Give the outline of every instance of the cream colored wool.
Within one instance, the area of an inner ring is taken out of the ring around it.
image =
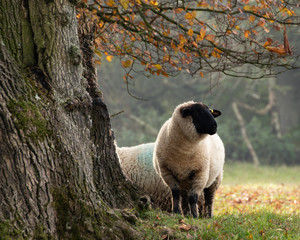
[[[183,118],[179,110],[196,103],[191,101],[179,105],[175,109],[170,119],[166,121],[160,130],[155,144],[153,160],[154,168],[164,181],[170,188],[178,188],[182,190],[186,190],[189,194],[197,193],[199,196],[203,193],[203,189],[210,187],[216,180],[220,182],[222,180],[223,172],[223,167],[225,155],[224,145],[218,134],[210,135],[197,133],[191,117]],[[192,181],[189,177],[193,173],[194,173]]]
[[[152,162],[153,155],[154,143],[149,143],[131,147],[117,147],[117,154],[118,154],[122,170],[127,179],[128,179],[142,190],[143,193],[150,196],[155,205],[163,210],[170,211],[171,209],[171,193],[168,187],[164,183],[160,177],[154,169]]]

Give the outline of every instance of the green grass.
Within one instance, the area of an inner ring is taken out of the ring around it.
[[[145,212],[139,215],[141,220],[137,223],[136,228],[143,233],[146,239],[255,239],[283,239],[300,240],[300,181],[299,173],[300,167],[263,167],[255,168],[251,164],[228,164],[225,168],[224,173],[224,180],[216,195],[214,211],[215,215],[213,219],[201,219],[185,218],[179,215],[168,214],[159,210],[153,210]]]
[[[227,239],[289,239],[293,240],[300,239],[300,234],[299,230],[300,218],[295,216],[277,214],[267,211],[261,211],[254,213],[217,215],[212,219],[200,219],[184,218],[178,215],[168,214],[153,210],[146,213],[142,216],[142,222],[138,224],[138,228],[145,234],[145,239]]]
[[[238,184],[271,184],[269,183],[278,184],[300,184],[300,166],[290,166],[292,167],[284,166],[261,166],[257,167],[252,164],[246,163],[225,163],[224,170],[224,175],[223,184],[235,185]]]

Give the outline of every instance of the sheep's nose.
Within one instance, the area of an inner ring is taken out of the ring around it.
[[[211,126],[211,130],[210,134],[212,135],[216,133],[217,131],[217,124],[212,124]]]

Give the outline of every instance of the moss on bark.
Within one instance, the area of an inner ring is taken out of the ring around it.
[[[90,202],[85,199],[81,199],[74,189],[69,186],[61,186],[52,190],[52,194],[54,199],[53,204],[57,214],[57,231],[59,236],[64,239],[131,239],[140,239],[141,235],[121,219],[111,210],[104,204],[96,206],[87,203]]]
[[[12,221],[10,221],[0,220],[0,239],[7,240],[13,239],[20,240],[26,239],[23,236],[22,231],[23,230],[15,226],[15,223]]]
[[[21,99],[14,100],[9,101],[7,105],[8,108],[12,114],[13,118],[14,116],[15,123],[18,128],[19,129],[23,130],[24,134],[35,142],[39,141],[37,140],[42,140],[46,137],[49,132],[47,124],[47,120],[43,117],[37,105],[30,101],[20,100]]]

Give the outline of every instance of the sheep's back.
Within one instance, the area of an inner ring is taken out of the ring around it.
[[[136,185],[146,194],[150,196],[156,205],[164,210],[170,210],[171,206],[170,201],[171,194],[169,188],[165,185],[160,177],[154,169],[152,160],[153,156],[154,147],[155,143],[149,143],[131,147],[127,147],[117,148],[117,152],[119,156],[121,167],[125,176],[132,182]]]

